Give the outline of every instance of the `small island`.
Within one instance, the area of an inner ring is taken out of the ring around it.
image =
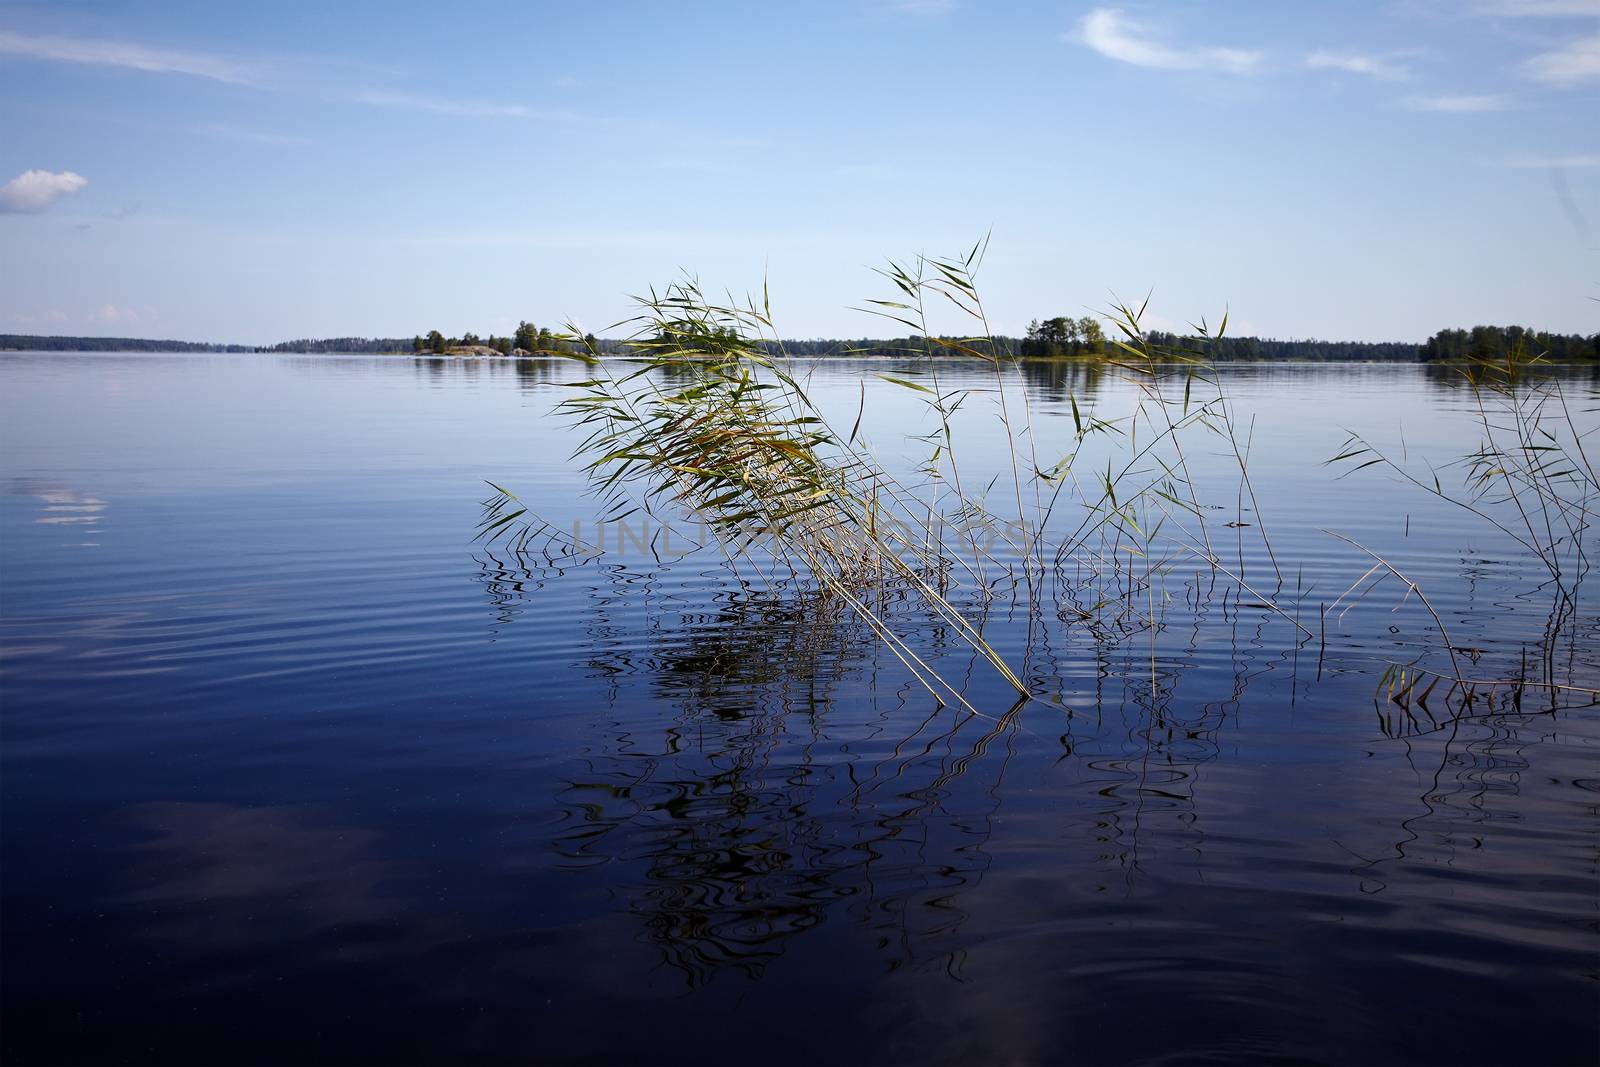
[[[569,350],[571,342],[523,319],[511,337],[490,335],[483,339],[470,331],[457,338],[450,338],[433,329],[426,335],[417,335],[412,340],[411,351],[416,354],[464,356],[496,356],[527,357],[539,354],[561,354]],[[599,351],[599,342],[592,333],[583,337],[583,344],[587,351]]]

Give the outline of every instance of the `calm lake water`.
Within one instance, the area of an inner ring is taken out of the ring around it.
[[[1161,587],[1163,626],[1119,635],[1066,616],[1029,642],[1014,601],[997,606],[985,632],[1057,706],[1027,704],[904,611],[918,648],[961,675],[978,716],[936,703],[882,644],[846,617],[818,617],[802,596],[739,584],[710,551],[656,560],[629,539],[587,562],[520,558],[471,540],[488,478],[516,491],[558,527],[596,533],[569,427],[550,412],[582,370],[562,362],[315,357],[0,354],[0,684],[3,695],[3,1052],[6,1062],[1036,1062],[1595,1063],[1600,1042],[1600,710],[1525,704],[1403,713],[1376,692],[1385,667],[1439,647],[1430,617],[1392,583],[1328,619],[1325,648],[1223,581],[1178,575]],[[1253,587],[1268,581],[1261,526],[1310,619],[1371,565],[1332,528],[1381,551],[1426,590],[1478,677],[1503,677],[1540,649],[1550,607],[1538,570],[1495,530],[1373,469],[1342,480],[1323,463],[1353,428],[1420,462],[1450,460],[1475,445],[1467,394],[1445,373],[1405,365],[1234,368],[1224,378],[1251,439],[1257,514],[1214,440],[1191,453],[1226,548]],[[887,365],[836,361],[815,369],[815,395],[852,417],[866,379],[866,422],[888,464],[911,464],[929,427],[915,394],[875,378]],[[1040,452],[1065,452],[1073,425],[1068,397],[1108,418],[1130,409],[1128,384],[1041,365],[1026,372]],[[1566,678],[1600,681],[1600,619],[1589,596],[1549,655]],[[973,481],[1003,467],[991,393],[963,410]],[[1597,426],[1600,380],[1566,372],[1578,419]],[[945,380],[993,384],[987,369],[952,364]]]

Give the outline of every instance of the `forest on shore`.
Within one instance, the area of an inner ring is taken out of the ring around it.
[[[1554,362],[1600,361],[1600,334],[1561,334],[1514,326],[1477,326],[1470,329],[1442,329],[1423,343],[1292,340],[1251,337],[1202,338],[1158,331],[1147,333],[1147,339],[1158,347],[1216,362],[1455,362],[1474,359],[1499,360],[1514,352],[1537,355]],[[511,336],[465,334],[452,338],[437,331],[395,338],[346,337],[291,340],[267,347],[114,337],[77,337],[0,334],[0,351],[315,353],[449,355],[452,349],[490,349],[503,355],[555,355],[589,349],[605,355],[626,355],[630,349],[627,340],[597,338],[590,333],[579,344],[523,320]],[[998,356],[1037,359],[1114,359],[1119,350],[1094,319],[1059,317],[1032,322],[1025,336],[988,338],[988,351]],[[861,357],[912,357],[949,352],[933,340],[912,338],[804,339],[782,341],[783,351],[796,358]]]

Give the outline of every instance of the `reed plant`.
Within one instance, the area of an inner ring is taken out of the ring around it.
[[[952,634],[1025,700],[1059,703],[1030,679],[1028,659],[1048,617],[1126,635],[1149,630],[1151,677],[1168,576],[1210,575],[1289,627],[1296,642],[1327,638],[1301,619],[1304,588],[1289,588],[1249,472],[1250,426],[1241,422],[1206,351],[1227,329],[1199,322],[1186,348],[1157,345],[1143,325],[1148,302],[1114,301],[1105,313],[1118,334],[1098,363],[1136,385],[1131,413],[1104,419],[1069,398],[1073,432],[1064,451],[1047,455],[1011,353],[994,338],[977,282],[987,245],[981,240],[962,255],[891,261],[876,272],[889,291],[861,308],[911,331],[907,369],[877,376],[925,405],[931,431],[917,438],[923,455],[910,474],[897,475],[876,458],[864,381],[854,417],[841,422],[812,401],[803,369],[786,352],[765,285],[758,297],[712,297],[691,277],[639,297],[624,355],[602,358],[593,340],[572,329],[562,352],[589,368],[561,406],[581,435],[575,450],[608,522],[647,515],[663,530],[688,521],[709,532],[730,571],[770,590],[806,588],[805,600],[851,611],[939,699],[983,716],[954,675],[924,658],[914,634],[901,632],[883,605],[917,597],[931,623]],[[1566,396],[1548,382],[1528,383],[1529,357],[1502,366],[1469,368],[1484,443],[1466,462],[1467,487],[1454,494],[1352,436],[1331,462],[1389,466],[1421,487],[1492,521],[1542,561],[1569,607],[1587,561],[1581,544],[1599,487]],[[564,557],[582,554],[497,485],[478,533],[486,540],[509,538],[519,553],[541,538]],[[994,404],[1005,442],[1004,470],[987,480],[965,459],[956,413],[982,401]],[[1004,655],[985,635],[987,612],[999,599],[1020,606],[1027,625],[1023,648]],[[1201,487],[1190,458],[1198,436],[1237,468],[1231,487]],[[987,364],[993,385],[953,384],[942,366],[952,357]],[[930,327],[933,308],[954,309],[970,332],[953,336]],[[1381,559],[1365,577],[1401,572]],[[1470,685],[1450,654],[1455,685]],[[1505,503],[1517,516],[1516,526],[1497,515]],[[1224,549],[1218,526],[1230,532],[1234,550]],[[1108,457],[1090,469],[1089,452]],[[1248,569],[1264,556],[1266,571]]]
[[[1392,455],[1361,434],[1351,433],[1328,464],[1344,467],[1344,477],[1371,469],[1389,472],[1427,495],[1470,514],[1508,539],[1544,570],[1552,606],[1537,656],[1510,679],[1466,679],[1447,630],[1418,584],[1404,577],[1390,561],[1358,544],[1375,562],[1345,595],[1366,595],[1366,579],[1397,578],[1408,596],[1417,595],[1435,617],[1450,664],[1450,690],[1471,693],[1499,688],[1510,690],[1535,686],[1552,693],[1594,694],[1593,690],[1559,682],[1555,661],[1559,637],[1577,617],[1579,590],[1590,568],[1585,541],[1600,498],[1600,481],[1588,447],[1597,427],[1583,429],[1559,376],[1551,374],[1548,355],[1519,342],[1500,359],[1471,358],[1455,368],[1466,390],[1479,441],[1469,452],[1437,466]],[[1426,697],[1443,675],[1418,663],[1395,665],[1383,681],[1396,703]]]

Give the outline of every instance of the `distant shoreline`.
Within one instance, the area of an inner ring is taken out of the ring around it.
[[[574,357],[558,353],[541,353],[521,355],[443,354],[404,351],[384,352],[358,351],[316,352],[195,347],[180,350],[158,349],[37,349],[0,347],[0,354],[59,355],[167,355],[306,356],[336,358],[362,357],[403,358],[414,360],[443,360],[457,362],[502,362],[507,363],[570,359]],[[1212,361],[1215,365],[1263,366],[1389,366],[1454,367],[1471,365],[1472,361],[1464,359],[1440,360],[1381,358],[1320,359],[1300,357],[1266,357],[1250,359],[1235,358]],[[1082,356],[1045,357],[1031,356],[1009,356],[1009,362],[1091,369],[1113,367],[1117,363],[1104,357]],[[798,355],[791,358],[801,362],[860,362],[923,358],[914,353],[890,354],[841,354],[828,355]],[[1600,368],[1600,360],[1582,359],[1552,359],[1545,362],[1550,366]],[[1170,366],[1191,365],[1178,359],[1157,359],[1156,364]],[[621,354],[600,356],[603,362],[620,361],[632,358]],[[950,362],[968,361],[973,357],[941,356]]]
[[[1510,351],[1541,352],[1552,365],[1600,365],[1600,335],[1534,333],[1519,327],[1477,327],[1472,330],[1442,330],[1424,343],[1394,342],[1346,342],[1229,337],[1211,341],[1164,333],[1151,333],[1148,338],[1159,350],[1191,352],[1207,363],[1296,364],[1404,364],[1437,365],[1486,360],[1498,362]],[[80,353],[374,356],[469,360],[501,360],[562,358],[568,353],[548,350],[503,354],[481,344],[455,345],[445,352],[416,351],[414,339],[357,337],[294,341],[266,347],[157,339],[0,334],[0,352]],[[933,343],[918,338],[785,340],[782,344],[787,355],[797,361],[950,358]],[[993,337],[990,351],[1003,358],[1045,364],[1096,366],[1117,361],[1114,347],[1061,346],[1042,352],[1031,338]],[[625,358],[629,353],[627,340],[590,339],[604,358]]]

